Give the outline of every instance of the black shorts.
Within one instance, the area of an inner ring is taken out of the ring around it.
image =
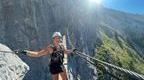
[[[53,74],[58,74],[62,72],[64,72],[64,65],[62,64],[63,65],[55,64],[50,64],[50,73]]]

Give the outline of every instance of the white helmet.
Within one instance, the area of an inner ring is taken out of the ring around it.
[[[54,32],[53,36],[51,37],[53,38],[57,36],[61,38],[62,38],[62,36],[60,32]]]

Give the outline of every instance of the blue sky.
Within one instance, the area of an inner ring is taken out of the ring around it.
[[[144,0],[103,0],[102,3],[104,6],[110,8],[122,11],[136,14],[144,14]]]

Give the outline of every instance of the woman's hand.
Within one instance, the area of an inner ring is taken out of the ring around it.
[[[21,53],[25,55],[27,55],[28,51],[29,50],[22,50]]]

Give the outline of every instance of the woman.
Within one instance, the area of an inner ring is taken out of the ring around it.
[[[51,75],[52,73],[52,79],[54,80],[58,80],[59,77],[58,76],[60,75],[62,79],[63,80],[68,80],[65,67],[64,67],[63,63],[64,53],[69,54],[67,53],[72,53],[73,50],[67,50],[63,48],[65,47],[61,44],[62,38],[62,36],[60,32],[55,32],[52,37],[53,37],[53,44],[48,45],[48,47],[46,47],[46,48],[36,52],[34,51],[30,51],[26,50],[23,52],[27,53],[28,56],[33,57],[38,57],[48,55],[52,56],[51,57],[50,66],[49,64]]]

